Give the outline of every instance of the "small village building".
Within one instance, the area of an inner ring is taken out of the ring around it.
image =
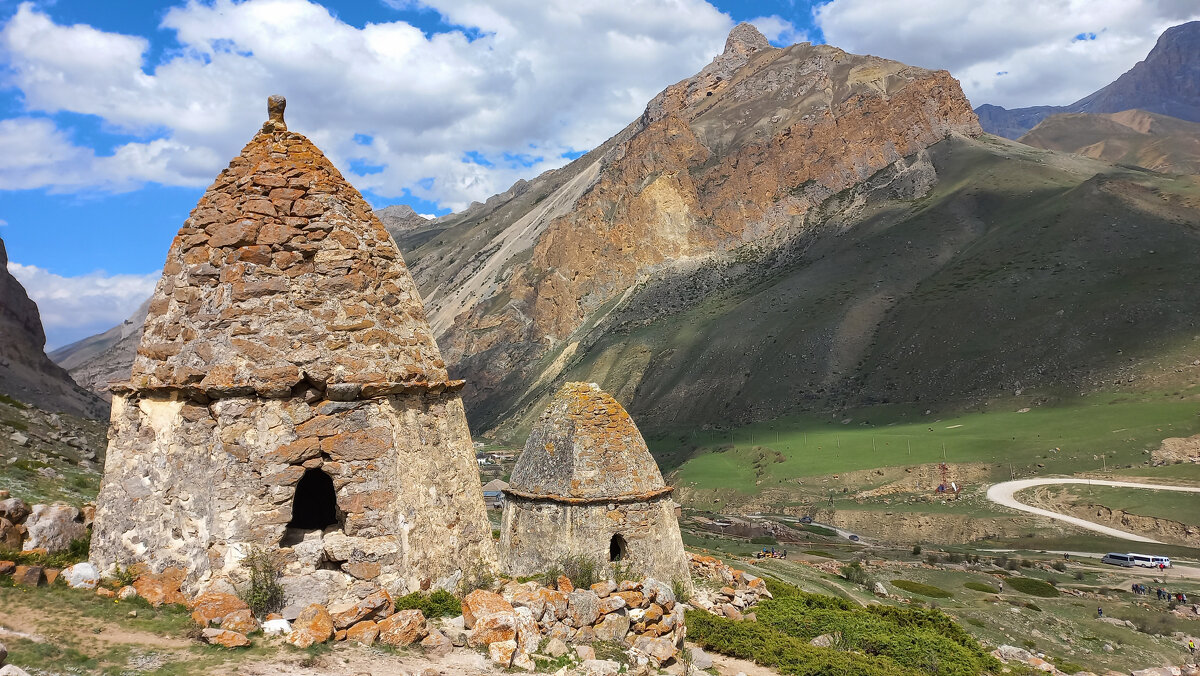
[[[633,420],[615,399],[595,384],[572,382],[560,389],[535,425],[512,473],[502,520],[500,549],[501,565],[510,576],[538,575],[578,556],[593,561],[603,572],[618,567],[636,577],[649,576],[668,583],[677,582],[690,586],[690,576],[671,493]]]
[[[505,495],[504,491],[509,488],[509,484],[499,479],[495,479],[483,485],[483,493],[485,504],[489,509],[497,509],[502,508],[505,503]]]
[[[441,587],[453,589],[464,575],[495,566],[495,554],[458,382],[449,379],[415,284],[397,247],[362,196],[306,137],[286,129],[282,97],[271,97],[269,120],[210,186],[173,241],[151,303],[130,381],[113,386],[110,441],[96,514],[90,559],[103,571],[142,563],[157,572],[171,566],[186,571],[184,591],[228,590],[245,580],[244,557],[256,550],[274,553],[284,565],[282,581],[292,613],[307,603],[356,600],[382,586],[394,594]]]

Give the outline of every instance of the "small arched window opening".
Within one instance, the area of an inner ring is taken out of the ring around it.
[[[292,504],[292,520],[286,525],[290,529],[312,530],[324,528],[339,523],[334,485],[330,476],[319,469],[308,469],[298,481]]]
[[[627,552],[627,545],[625,539],[620,534],[614,534],[610,541],[609,550],[609,562],[617,562],[623,560]]]

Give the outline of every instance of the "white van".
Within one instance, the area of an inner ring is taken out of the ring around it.
[[[1169,557],[1161,556],[1152,556],[1152,567],[1157,568],[1161,565],[1166,568],[1170,568],[1172,564]]]
[[[1153,563],[1153,557],[1144,554],[1130,553],[1129,556],[1133,564],[1137,566],[1150,568],[1151,567],[1157,567],[1157,563]]]
[[[1131,567],[1135,565],[1130,554],[1118,553],[1108,553],[1102,557],[1101,562],[1108,564],[1126,567]]]

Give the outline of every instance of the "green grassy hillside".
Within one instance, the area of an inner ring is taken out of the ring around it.
[[[1012,407],[1067,404],[1088,393],[1176,392],[1200,372],[1191,362],[1200,357],[1200,278],[1189,271],[1200,252],[1200,186],[1196,179],[1129,170],[987,137],[979,140],[953,138],[931,149],[939,181],[928,197],[914,201],[889,200],[886,176],[828,204],[825,217],[783,248],[768,253],[747,249],[688,271],[646,279],[618,308],[602,308],[575,345],[564,341],[541,365],[566,360],[560,379],[594,380],[619,397],[646,431],[736,426],[816,411],[841,419],[844,412],[884,405],[913,413],[975,410],[988,401]],[[504,428],[516,438],[555,384],[549,380],[522,392],[522,383],[511,383],[514,394],[501,408],[517,411]]]

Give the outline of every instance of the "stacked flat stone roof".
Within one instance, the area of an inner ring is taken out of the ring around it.
[[[547,499],[570,503],[644,500],[670,492],[640,432],[624,408],[610,395],[591,383],[572,382],[565,385],[555,394],[546,410],[535,425],[511,476],[508,494],[534,499]]]
[[[173,241],[151,305],[129,384],[116,386],[113,391],[185,390],[213,397],[253,395],[285,398],[306,381],[342,399],[398,393],[413,389],[440,389],[462,385],[448,380],[446,368],[432,335],[415,284],[395,244],[361,195],[305,136],[288,131],[282,117],[283,99],[272,97],[270,119],[208,189]]]

